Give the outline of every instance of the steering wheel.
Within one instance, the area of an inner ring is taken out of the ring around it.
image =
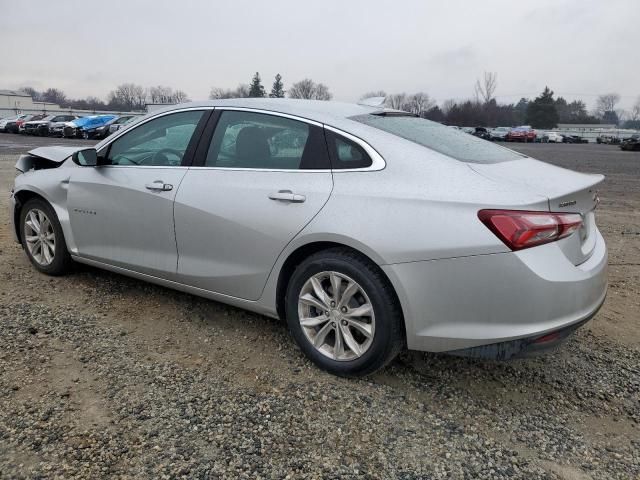
[[[172,166],[179,165],[182,159],[184,152],[175,149],[169,148],[164,148],[154,153],[151,159],[151,165],[168,166]],[[175,155],[178,159],[178,163],[174,164],[170,162],[166,155],[167,153],[173,155]]]

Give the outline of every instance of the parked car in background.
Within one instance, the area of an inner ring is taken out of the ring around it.
[[[589,143],[588,139],[577,135],[573,135],[565,134],[567,135],[563,135],[563,143]]]
[[[125,126],[143,117],[140,115],[123,115],[112,121],[109,125],[109,134],[112,134]]]
[[[465,132],[465,133],[472,134],[475,132],[475,128],[473,127],[461,127],[461,130]]]
[[[103,139],[112,133],[118,130],[121,125],[126,124],[126,122],[135,117],[135,115],[124,115],[120,116],[117,116],[95,130],[95,132],[92,138],[97,139]],[[116,127],[116,128],[112,130],[112,127]]]
[[[640,134],[635,134],[630,137],[624,140],[620,145],[620,149],[628,151],[633,151],[631,150],[640,151]]]
[[[607,287],[607,248],[595,222],[596,190],[604,176],[572,172],[404,112],[345,103],[278,99],[234,99],[177,105],[152,113],[92,148],[40,147],[19,158],[9,205],[11,229],[35,270],[55,276],[69,270],[74,260],[286,320],[292,336],[311,361],[334,374],[349,376],[367,375],[387,364],[405,348],[503,360],[535,354],[555,347],[594,316],[605,299]]]
[[[97,129],[105,125],[118,116],[111,114],[106,114],[104,115],[95,115],[79,118],[73,121],[66,123],[63,132],[63,136],[67,138],[79,138],[92,139],[96,135]]]
[[[49,135],[54,124],[58,124],[77,119],[79,117],[75,115],[63,114],[65,115],[49,115],[37,120],[32,120],[24,123],[25,134],[44,136]]]
[[[17,123],[18,131],[17,133],[24,134],[26,133],[26,129],[25,125],[27,122],[40,120],[47,116],[45,115],[47,114],[39,114],[35,115],[29,115],[23,119],[16,122]]]
[[[28,115],[14,115],[0,120],[0,132],[6,133],[8,132],[12,132],[15,125],[17,121],[23,119]]]
[[[562,143],[563,141],[563,136],[555,132],[545,132],[542,136],[542,142],[545,143]]]
[[[475,127],[474,132],[471,134],[479,138],[481,138],[485,140],[490,140],[490,133],[488,128],[484,127]]]
[[[491,140],[496,141],[505,141],[506,139],[507,134],[511,131],[511,127],[497,127],[492,129],[491,129],[489,133],[490,137]]]
[[[614,135],[606,134],[602,134],[604,135],[601,135],[596,138],[596,142],[599,144],[610,144],[614,145],[619,144],[621,143],[621,139],[618,137]]]
[[[535,142],[537,135],[535,130],[530,126],[519,126],[514,128],[505,136],[505,140],[508,141],[531,142]]]
[[[73,115],[67,115],[65,120],[51,122],[49,129],[49,135],[55,137],[63,137],[63,131],[66,124],[77,119],[82,118],[81,116]]]

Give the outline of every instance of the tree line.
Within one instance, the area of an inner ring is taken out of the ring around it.
[[[282,77],[279,73],[275,75],[271,89],[268,94],[262,83],[261,75],[257,71],[252,78],[250,84],[240,84],[234,89],[227,89],[216,87],[211,88],[209,99],[216,99],[239,98],[283,98],[287,95],[289,98],[304,99],[322,100],[326,101],[331,100],[333,96],[326,85],[321,83],[317,83],[308,78],[304,79],[292,84],[288,90],[284,90],[284,85]]]
[[[499,104],[496,99],[497,77],[496,73],[485,73],[484,77],[477,80],[474,89],[474,97],[466,100],[447,100],[439,104],[426,93],[422,92],[411,94],[402,93],[390,95],[383,91],[372,91],[362,95],[361,99],[372,97],[386,97],[385,103],[387,107],[409,112],[421,117],[449,125],[466,126],[503,126],[530,125],[535,128],[554,128],[559,124],[614,124],[626,128],[640,129],[640,96],[629,112],[617,108],[621,96],[615,93],[599,95],[593,112],[588,111],[585,102],[578,100],[569,102],[561,96],[555,97],[553,91],[547,87],[535,99],[521,98],[517,103]]]
[[[385,97],[385,105],[390,108],[406,111],[424,118],[450,125],[467,126],[503,126],[530,125],[535,128],[553,128],[560,124],[613,124],[628,128],[640,129],[640,97],[629,111],[619,109],[620,96],[616,93],[609,93],[598,96],[593,112],[589,112],[585,103],[580,100],[568,101],[561,96],[556,96],[548,86],[535,99],[521,98],[517,103],[498,103],[495,93],[498,85],[496,73],[486,72],[475,84],[472,97],[465,100],[445,100],[439,104],[425,92],[388,94],[382,90],[367,92],[360,98]],[[82,99],[70,99],[60,89],[50,88],[40,92],[28,86],[21,89],[33,97],[34,101],[53,102],[63,107],[90,110],[143,111],[148,103],[164,104],[181,103],[190,100],[184,91],[165,86],[145,87],[132,83],[123,83],[110,92],[106,102],[93,96]],[[275,75],[269,92],[264,86],[260,74],[256,71],[249,84],[241,83],[234,89],[211,87],[209,99],[246,98],[288,98],[323,100],[331,100],[333,95],[325,84],[306,78],[296,82],[286,89],[283,78],[279,73]]]
[[[89,96],[83,99],[71,99],[62,90],[55,88],[49,88],[40,92],[32,87],[24,87],[20,89],[30,95],[35,102],[48,102],[57,104],[64,108],[99,111],[144,111],[147,104],[175,104],[189,101],[188,95],[184,91],[164,86],[145,87],[131,83],[122,83],[109,93],[106,102],[95,96]]]

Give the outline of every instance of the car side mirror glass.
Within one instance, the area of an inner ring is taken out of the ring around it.
[[[93,148],[89,148],[87,149],[79,150],[72,155],[72,159],[77,165],[82,166],[89,166],[93,167],[98,165],[98,160],[97,151]]]

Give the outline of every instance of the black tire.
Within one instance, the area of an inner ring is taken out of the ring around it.
[[[306,356],[322,369],[339,376],[354,377],[368,375],[385,366],[399,354],[405,345],[405,339],[401,309],[394,291],[388,280],[380,269],[365,257],[347,248],[332,248],[312,255],[297,266],[289,282],[285,299],[286,318],[290,332]],[[324,355],[313,346],[305,334],[299,321],[298,306],[298,299],[304,285],[313,275],[326,271],[333,271],[348,276],[360,285],[370,300],[375,317],[375,330],[370,346],[361,356],[351,360],[335,360]]]
[[[52,207],[45,201],[37,197],[26,202],[22,207],[20,213],[20,235],[23,247],[32,265],[39,271],[48,275],[57,276],[67,273],[71,268],[73,262],[67,248],[63,232],[57,216]],[[40,210],[47,216],[53,228],[53,232],[55,236],[55,245],[53,261],[47,265],[43,265],[34,258],[27,245],[25,234],[25,222],[28,215],[32,210]]]

